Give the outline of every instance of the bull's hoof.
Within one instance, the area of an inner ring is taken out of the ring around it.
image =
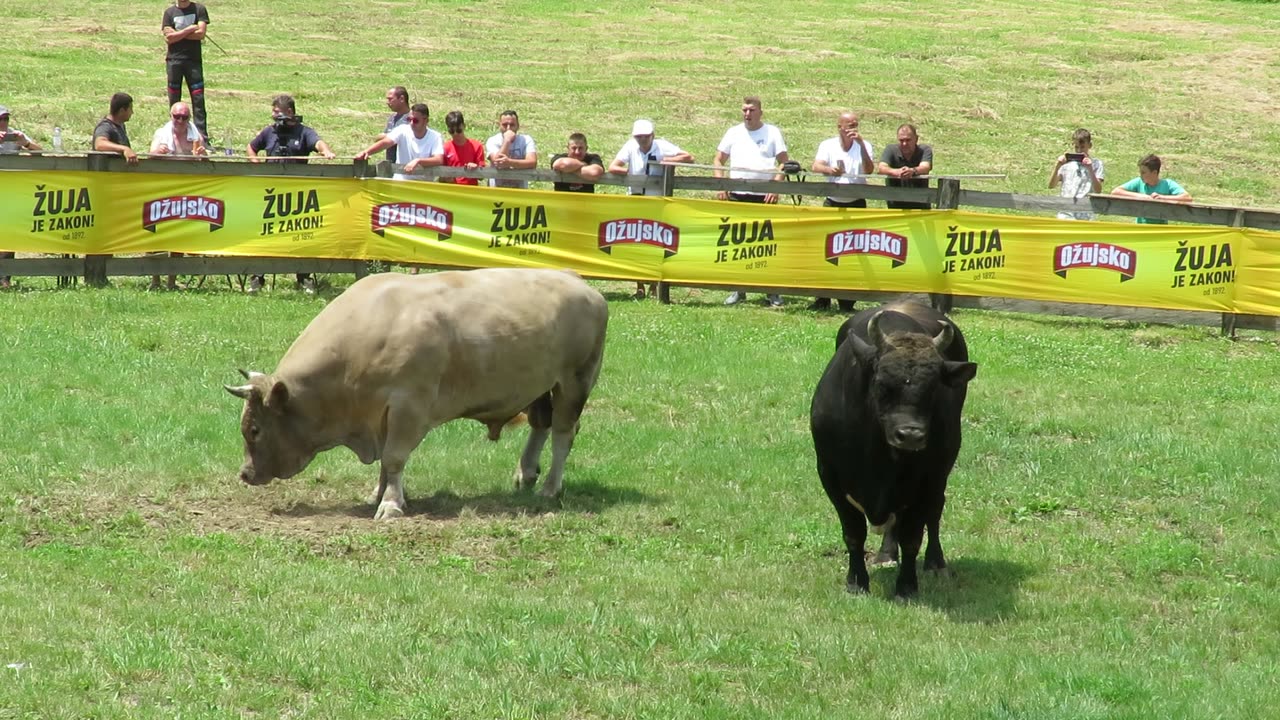
[[[539,491],[539,495],[546,498],[556,500],[562,499],[563,491],[563,486],[554,488],[544,485]]]
[[[845,589],[847,593],[854,595],[865,595],[869,593],[869,587],[861,586],[856,583],[847,583]]]
[[[907,602],[913,600],[918,593],[918,586],[910,586],[900,583],[896,586],[894,598],[896,601]]]
[[[395,504],[384,502],[379,506],[374,518],[376,520],[388,520],[402,518],[405,514],[403,508]]]

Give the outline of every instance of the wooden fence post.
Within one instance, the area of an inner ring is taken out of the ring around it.
[[[1232,339],[1236,339],[1236,331],[1238,320],[1238,314],[1225,312],[1221,314],[1221,334],[1226,336]],[[1242,228],[1244,220],[1245,212],[1243,208],[1237,208],[1230,227]]]
[[[960,188],[960,180],[953,178],[943,178],[939,180],[938,191],[937,210],[953,210],[959,208]],[[953,306],[954,298],[951,294],[930,293],[931,306],[942,313],[950,313]]]
[[[676,167],[674,164],[662,165],[662,177],[661,195],[665,197],[672,197],[674,193]],[[658,297],[661,304],[670,304],[670,285],[664,281],[658,282]]]
[[[87,286],[100,288],[107,286],[108,282],[106,269],[107,261],[112,255],[94,255],[86,254],[84,258],[84,279]],[[87,169],[91,172],[109,172],[108,161],[111,155],[90,153],[87,157]]]

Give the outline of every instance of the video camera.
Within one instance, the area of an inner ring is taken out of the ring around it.
[[[300,126],[304,118],[300,115],[290,115],[282,113],[275,113],[272,117],[274,126],[277,131],[292,127]]]

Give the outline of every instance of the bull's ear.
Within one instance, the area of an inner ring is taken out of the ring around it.
[[[283,410],[289,398],[289,392],[287,387],[283,381],[278,380],[273,383],[267,396],[266,405],[278,411]]]
[[[227,385],[223,385],[224,389],[231,394],[239,398],[247,400],[250,397],[253,387],[252,385],[231,386]]]
[[[974,378],[977,371],[977,364],[972,362],[950,361],[944,361],[942,377],[944,384],[955,387],[966,383]]]

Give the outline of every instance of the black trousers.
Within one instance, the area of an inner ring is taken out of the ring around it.
[[[185,79],[189,92],[194,125],[207,142],[209,138],[207,127],[202,60],[166,60],[168,102],[171,106],[182,99],[182,85]]]

